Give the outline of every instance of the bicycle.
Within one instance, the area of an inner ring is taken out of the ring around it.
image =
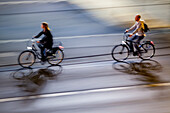
[[[35,63],[36,59],[41,59],[41,55],[39,49],[38,51],[37,43],[39,42],[34,39],[32,39],[28,41],[27,44],[27,50],[25,50],[22,52],[20,54],[18,58],[18,61],[19,65],[25,68],[29,68],[30,67]],[[63,50],[64,48],[60,42],[60,45],[58,45],[52,48],[52,50],[47,49],[46,48],[44,52],[46,55],[46,59],[49,64],[53,65],[57,65],[61,63],[62,62],[64,58],[64,54]],[[31,42],[31,46],[29,46],[29,42]]]
[[[122,44],[116,45],[112,50],[111,54],[113,59],[117,61],[123,61],[127,59],[129,57],[130,53],[130,44],[127,42],[131,42],[131,40],[128,40],[129,35],[125,33],[124,32]],[[153,41],[144,41],[138,46],[140,50],[140,53],[142,54],[138,54],[138,57],[142,59],[148,59],[152,58],[155,54],[155,47]],[[135,57],[135,51],[132,52]],[[136,42],[132,41],[133,44]]]

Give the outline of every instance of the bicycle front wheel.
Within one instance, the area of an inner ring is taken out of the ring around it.
[[[127,46],[125,45],[124,45],[120,44],[122,45],[117,45],[112,49],[112,53],[111,53],[114,60],[119,61],[123,61],[127,59],[129,55],[129,50]]]
[[[24,51],[19,55],[18,60],[19,65],[25,68],[27,68],[31,66],[35,63],[35,58],[36,60],[35,54],[31,51],[25,50],[27,51]]]
[[[140,58],[143,59],[148,59],[152,58],[155,54],[155,48],[153,44],[149,43],[145,43],[143,44],[142,45],[140,49],[141,53],[141,54]]]
[[[49,56],[48,61],[48,63],[52,65],[56,65],[60,64],[63,60],[64,58],[64,54],[62,50],[60,49],[56,50],[57,51],[53,54],[51,55],[53,56]]]

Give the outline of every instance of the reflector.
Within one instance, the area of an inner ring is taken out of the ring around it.
[[[63,46],[59,46],[60,49],[64,49],[64,47]]]

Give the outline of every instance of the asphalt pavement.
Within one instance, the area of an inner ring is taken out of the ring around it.
[[[142,60],[139,58],[131,55],[129,59],[124,62],[117,62],[113,60],[110,54],[111,51],[114,46],[121,43],[123,30],[114,26],[111,28],[104,25],[104,23],[94,17],[87,12],[82,10],[81,12],[73,11],[60,11],[63,10],[73,10],[75,6],[65,1],[60,2],[41,2],[9,4],[1,4],[0,11],[0,61],[0,113],[169,113],[170,97],[169,95],[170,91],[170,45],[170,37],[169,29],[152,30],[147,36],[145,40],[153,40],[156,48],[156,55],[150,60]],[[55,41],[59,41],[63,42],[65,58],[63,62],[58,66],[51,66],[48,64],[42,65],[38,62],[31,69],[24,69],[19,66],[17,62],[17,57],[21,51],[25,50],[27,40],[36,32],[40,31],[40,22],[45,21],[49,22],[54,36]]]

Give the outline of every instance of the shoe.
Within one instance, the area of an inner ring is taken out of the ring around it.
[[[47,60],[43,58],[41,58],[41,64],[44,65],[45,64]]]
[[[133,52],[133,56],[137,56],[138,54],[138,52]]]
[[[130,49],[129,52],[133,52],[134,51]]]
[[[133,53],[134,56],[139,56],[139,57],[143,55],[141,53],[136,51],[136,52]]]
[[[41,61],[47,61],[47,59],[48,58],[45,57],[41,58]]]
[[[44,65],[46,62],[47,61],[41,61],[41,65]]]

